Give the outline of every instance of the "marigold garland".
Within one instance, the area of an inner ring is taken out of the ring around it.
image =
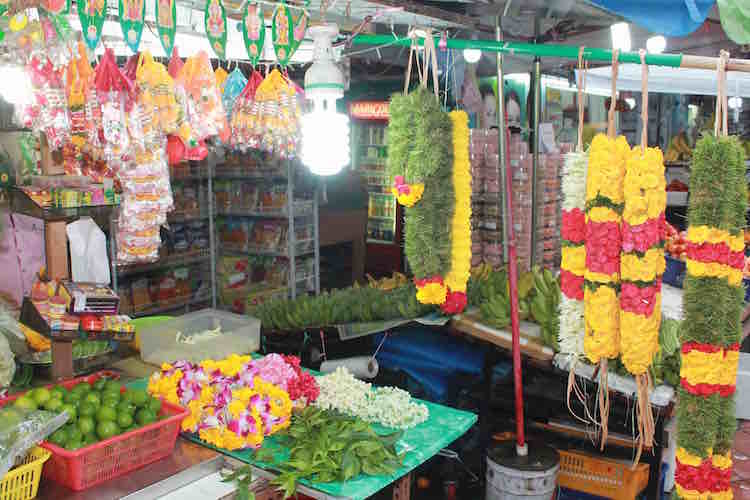
[[[740,318],[744,295],[740,258],[744,250],[743,232],[747,199],[743,148],[735,138],[706,135],[697,144],[694,152],[690,183],[691,201],[688,211],[688,249],[687,274],[684,285],[684,319],[681,333],[682,341],[677,433],[678,445],[675,476],[677,499],[716,499],[733,498],[730,483],[732,471],[731,450],[736,424],[734,412],[734,398],[741,331]]]

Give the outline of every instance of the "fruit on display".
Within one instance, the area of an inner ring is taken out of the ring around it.
[[[369,274],[366,275],[368,282],[368,286],[382,290],[389,291],[408,284],[409,280],[405,275],[399,272],[394,272],[391,277],[386,277],[376,280]]]
[[[160,400],[150,397],[144,390],[130,389],[122,390],[122,385],[116,380],[101,378],[93,383],[81,382],[69,389],[60,385],[49,388],[42,387],[30,390],[15,400],[9,407],[26,410],[42,409],[55,413],[67,412],[68,418],[67,423],[47,438],[49,442],[67,450],[76,450],[151,423],[159,419],[162,404]]]
[[[559,328],[559,320],[557,309],[560,299],[560,289],[558,280],[549,269],[534,266],[531,270],[520,274],[518,286],[519,319],[535,322],[541,326],[541,333],[544,344],[557,350],[557,336]],[[468,291],[470,305],[478,305],[482,319],[487,324],[499,329],[510,326],[510,297],[508,276],[505,269],[494,270],[490,267],[480,267],[472,270]]]
[[[110,351],[110,345],[109,341],[74,340],[72,345],[73,359],[81,359],[99,355]],[[50,349],[39,352],[33,352],[30,356],[30,360],[36,363],[52,363],[52,354]]]
[[[26,338],[26,340],[32,350],[38,352],[51,350],[51,341],[39,333],[20,322],[17,324]]]
[[[685,161],[690,161],[692,157],[692,149],[689,144],[686,133],[682,131],[670,139],[667,150],[664,155],[664,161],[667,163]]]
[[[248,314],[260,318],[263,328],[270,330],[292,330],[341,324],[417,318],[434,309],[432,306],[421,304],[416,300],[416,287],[411,283],[389,290],[384,290],[370,286],[362,287],[358,285],[348,288],[324,292],[317,296],[302,296],[293,300],[281,299],[270,300],[257,305],[249,305]]]
[[[669,223],[665,222],[666,230],[665,252],[671,257],[678,260],[685,261],[687,257],[687,231],[679,231]]]

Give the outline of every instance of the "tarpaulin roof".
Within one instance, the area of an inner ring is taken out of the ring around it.
[[[716,1],[712,0],[588,0],[592,4],[624,17],[634,23],[646,28],[650,31],[668,36],[685,36],[696,30],[705,20]]]
[[[717,72],[713,70],[678,68],[672,68],[657,66],[649,66],[648,92],[696,95],[715,95],[717,90]],[[641,92],[641,66],[637,64],[621,64],[618,69],[617,90]],[[588,69],[586,75],[586,90],[602,93],[608,93],[611,88],[611,66]],[[750,97],[750,74],[746,73],[730,71],[727,75],[727,90],[728,96]]]

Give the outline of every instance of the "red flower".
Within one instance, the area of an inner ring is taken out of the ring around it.
[[[430,283],[436,283],[443,284],[443,280],[442,276],[438,275],[431,276],[433,277],[419,279],[415,278],[414,282],[417,288],[421,288]]]
[[[584,276],[578,276],[567,270],[560,269],[560,287],[563,294],[570,299],[583,300],[584,296],[584,289],[583,291],[584,280]]]
[[[623,222],[622,231],[622,252],[627,253],[635,251],[643,253],[650,248],[657,246],[664,237],[665,231],[664,221],[660,218],[664,215],[659,218],[651,219],[642,224],[634,226],[629,225],[627,222]]]
[[[655,296],[661,289],[661,279],[656,281],[655,285],[641,288],[629,282],[623,282],[621,286],[620,303],[622,310],[649,317],[653,312],[656,300]]]
[[[319,388],[315,379],[311,374],[301,369],[300,360],[297,356],[289,355],[282,355],[282,357],[287,364],[291,366],[298,376],[289,380],[287,386],[288,392],[291,400],[296,401],[302,397],[306,398],[308,404],[314,402],[319,395]]]
[[[572,243],[583,243],[585,235],[585,216],[584,212],[577,208],[569,211],[566,210],[562,211],[562,217],[561,238]]]
[[[744,251],[732,252],[726,243],[705,243],[699,244],[688,241],[686,247],[686,252],[689,259],[705,263],[718,263],[742,270],[744,266]]]
[[[463,311],[467,304],[467,295],[463,292],[455,292],[448,290],[445,302],[441,306],[442,311],[448,315],[457,314]]]
[[[621,235],[619,224],[612,222],[608,222],[598,223],[590,221],[586,225],[586,235],[585,239],[586,257],[586,265],[587,269],[593,272],[602,273],[608,275],[619,273],[620,261]]]
[[[713,466],[710,459],[704,459],[699,466],[692,466],[684,464],[676,459],[675,482],[685,489],[697,491],[702,493],[709,492],[720,492],[729,490],[731,480],[732,468],[720,469]]]

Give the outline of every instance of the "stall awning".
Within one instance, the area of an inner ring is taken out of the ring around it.
[[[701,95],[715,95],[717,88],[717,71],[681,68],[672,68],[657,66],[649,66],[649,75],[648,88],[649,92]],[[641,92],[641,66],[637,64],[621,64],[618,69],[617,90]],[[609,93],[611,88],[611,66],[588,69],[586,79],[586,89],[598,93]],[[750,97],[750,74],[737,72],[727,72],[727,88],[729,96]]]
[[[686,36],[702,25],[716,1],[712,0],[589,0],[592,4],[624,17],[630,21],[645,28],[650,31],[668,36]]]

